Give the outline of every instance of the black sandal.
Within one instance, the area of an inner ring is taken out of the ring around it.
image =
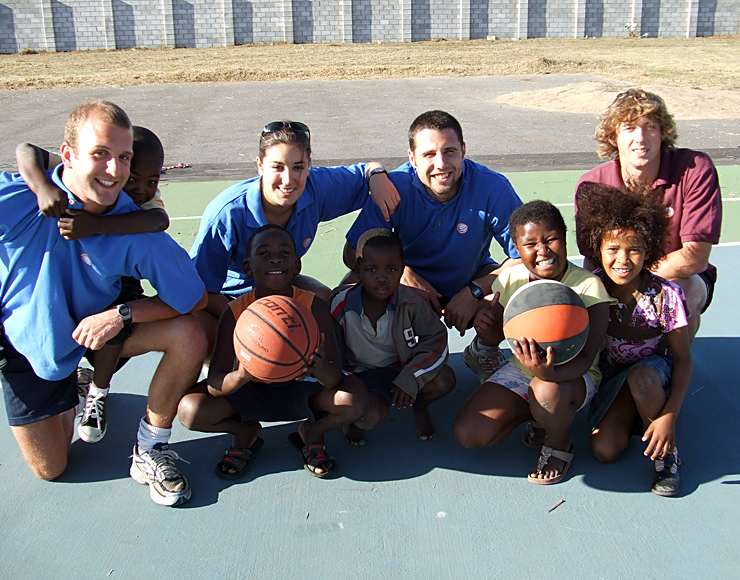
[[[298,432],[294,432],[288,436],[289,441],[292,445],[301,455],[303,459],[304,469],[313,476],[320,478],[325,478],[335,469],[335,462],[334,458],[328,455],[324,444],[316,443],[306,445]],[[321,472],[317,472],[316,469],[321,469]]]
[[[224,453],[224,457],[216,464],[216,475],[223,479],[230,480],[238,479],[244,476],[252,458],[261,449],[265,441],[261,438],[257,438],[251,448],[240,448],[230,447]]]

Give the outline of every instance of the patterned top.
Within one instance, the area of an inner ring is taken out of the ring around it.
[[[688,323],[684,293],[679,286],[647,271],[642,272],[642,281],[635,296],[628,304],[620,303],[610,305],[610,319],[607,331],[607,355],[609,363],[613,365],[628,365],[654,354],[668,354],[666,334],[678,328],[686,327]],[[606,276],[602,269],[595,273],[606,283]]]

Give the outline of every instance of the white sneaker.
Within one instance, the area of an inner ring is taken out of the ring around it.
[[[504,355],[497,346],[488,346],[480,344],[477,335],[470,344],[463,350],[463,360],[468,367],[479,376],[480,385],[485,382],[497,371],[502,367],[506,360]]]
[[[191,493],[188,481],[180,472],[174,464],[175,460],[184,460],[175,452],[169,449],[169,445],[159,443],[152,450],[139,452],[138,444],[134,445],[130,475],[137,483],[149,485],[151,499],[159,505],[168,506],[173,506],[184,503],[190,499]]]
[[[93,379],[94,371],[89,368],[80,366],[77,370],[77,380],[78,400],[78,404],[76,408],[76,417],[81,417],[85,411],[87,395],[89,390],[89,387]]]
[[[79,438],[88,443],[94,443],[100,441],[105,435],[107,430],[106,407],[106,402],[107,398],[105,394],[92,395],[88,393],[85,404],[85,407],[77,429]]]

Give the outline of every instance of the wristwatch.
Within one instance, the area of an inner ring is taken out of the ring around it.
[[[124,328],[129,327],[132,323],[132,314],[130,306],[126,303],[122,303],[117,306],[118,315],[119,315],[123,322]]]
[[[478,300],[482,300],[484,297],[484,293],[482,289],[472,282],[468,282],[467,287],[470,289],[473,296],[475,298]]]
[[[377,167],[372,169],[367,172],[366,178],[368,183],[369,183],[371,177],[376,174],[381,173],[388,175],[388,172],[384,165],[379,166],[381,167]]]

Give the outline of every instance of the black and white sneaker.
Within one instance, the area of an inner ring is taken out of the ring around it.
[[[94,443],[99,441],[103,438],[107,430],[106,405],[107,396],[103,394],[94,395],[88,392],[86,399],[84,411],[77,429],[79,438],[88,443]]]
[[[177,460],[184,460],[175,452],[169,449],[169,445],[159,443],[152,450],[140,452],[136,443],[134,447],[130,472],[131,477],[140,484],[145,484],[149,486],[151,499],[159,505],[168,506],[173,506],[184,503],[190,499],[191,493],[188,481],[180,472],[173,462]]]
[[[679,491],[680,485],[679,468],[681,464],[676,448],[673,452],[668,454],[662,459],[657,459],[654,461],[656,474],[653,480],[651,492],[658,495],[668,497],[675,496]]]
[[[78,401],[75,416],[77,417],[81,417],[85,411],[87,395],[89,390],[90,385],[93,379],[93,370],[89,368],[80,366],[77,370],[77,379]]]

